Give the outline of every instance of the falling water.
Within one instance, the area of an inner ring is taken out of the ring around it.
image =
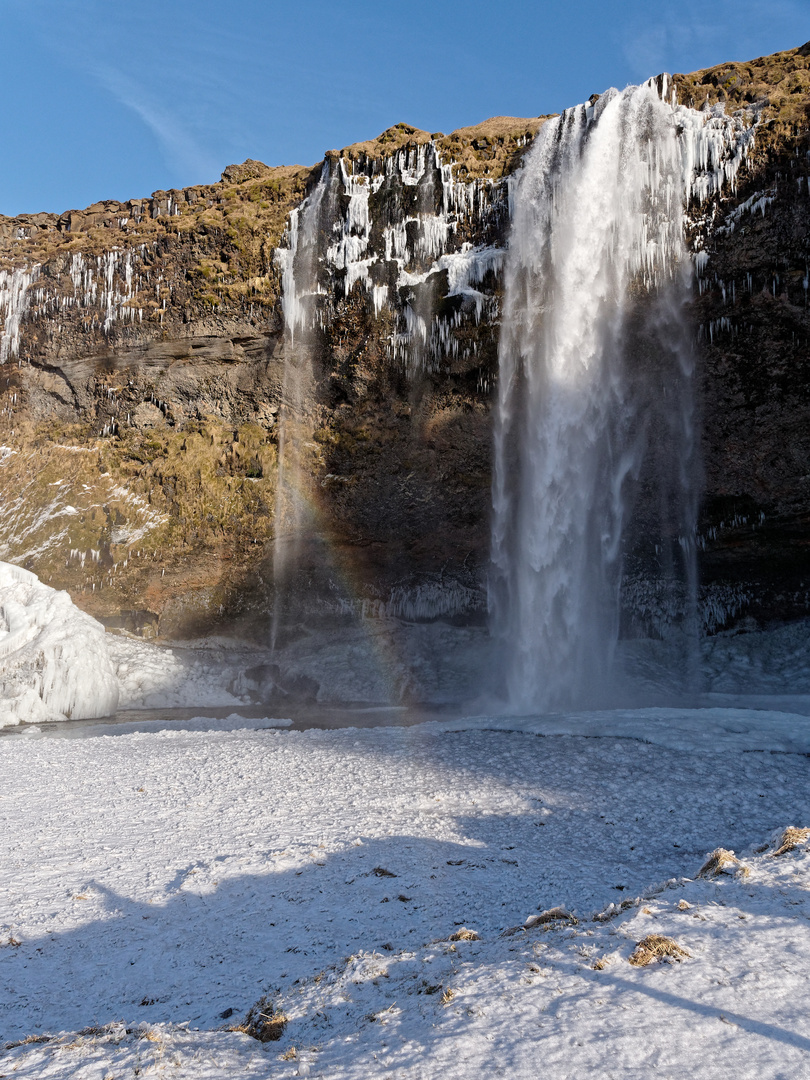
[[[694,537],[697,480],[691,342],[682,310],[691,284],[691,264],[684,240],[685,214],[690,197],[704,198],[734,177],[747,145],[738,125],[716,113],[701,113],[665,102],[654,82],[620,92],[610,90],[593,105],[577,107],[544,124],[515,186],[500,346],[493,493],[491,619],[501,656],[510,707],[522,712],[598,702],[612,695],[614,649],[619,635],[622,568],[631,551],[652,551],[658,575],[669,576],[679,593],[687,627],[695,596]]]
[[[314,401],[313,336],[316,325],[315,313],[318,294],[318,253],[323,225],[324,205],[330,188],[328,164],[325,164],[317,185],[300,206],[291,212],[287,233],[287,247],[277,249],[276,256],[282,279],[282,305],[285,325],[284,348],[284,368],[278,424],[278,465],[274,525],[273,570],[275,596],[271,634],[272,648],[277,645],[281,618],[292,591],[291,577],[299,561],[301,545],[310,522],[311,498],[307,496],[312,471],[307,460],[307,447],[312,435]]]

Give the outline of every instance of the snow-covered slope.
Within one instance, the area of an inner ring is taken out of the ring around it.
[[[0,727],[16,723],[105,716],[114,712],[118,703],[119,683],[106,646],[104,627],[74,606],[66,592],[59,592],[42,583],[35,575],[15,565],[0,562]]]
[[[181,1080],[316,1080],[736,1080],[806,1080],[810,1072],[810,854],[806,842],[775,858],[784,827],[810,825],[810,760],[802,754],[749,752],[721,733],[712,752],[673,749],[625,738],[544,737],[505,731],[450,732],[419,726],[361,731],[168,731],[65,740],[13,734],[0,741],[0,1072],[17,1080],[125,1080],[156,1076]],[[258,1000],[288,1020],[279,1040],[260,1043],[237,1029]],[[686,955],[641,967],[629,962],[637,944],[652,935],[670,938]],[[697,876],[709,851],[732,848],[745,867],[731,863],[717,876]],[[560,905],[579,920],[530,921]]]

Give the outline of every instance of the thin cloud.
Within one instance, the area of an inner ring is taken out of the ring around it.
[[[189,129],[179,118],[175,110],[156,104],[147,92],[133,80],[120,71],[107,67],[92,67],[89,72],[118,101],[137,115],[155,135],[162,147],[167,161],[173,169],[183,174],[191,173],[200,177],[200,181],[219,172],[217,164],[212,155],[194,138]]]
[[[68,67],[96,84],[139,119],[156,138],[165,161],[173,173],[192,181],[216,177],[225,163],[211,151],[211,134],[216,132],[218,116],[207,115],[204,125],[200,117],[217,112],[222,87],[215,73],[216,36],[209,32],[173,39],[171,44],[145,30],[144,23],[151,28],[152,22],[146,15],[155,0],[147,0],[146,12],[122,11],[111,21],[101,0],[62,0],[56,7],[51,0],[24,0],[28,6],[24,14],[31,29],[35,27],[40,38]]]

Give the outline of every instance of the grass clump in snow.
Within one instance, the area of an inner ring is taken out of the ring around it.
[[[629,963],[634,966],[647,966],[662,959],[670,959],[678,961],[691,955],[671,938],[661,935],[648,935],[637,944],[629,959]]]
[[[43,1034],[32,1034],[20,1040],[5,1043],[1,1048],[5,1051],[32,1044],[40,1044],[53,1042],[56,1037],[48,1033]]]
[[[242,1023],[231,1027],[227,1030],[243,1033],[263,1043],[279,1040],[282,1036],[289,1019],[284,1012],[276,1008],[268,996],[264,996],[251,1007]]]
[[[468,941],[476,941],[480,939],[478,933],[465,927],[461,927],[459,930],[450,935],[449,942]]]
[[[698,872],[698,877],[710,878],[723,873],[730,873],[737,867],[743,876],[747,876],[750,871],[735,855],[733,851],[722,848],[717,848],[707,856],[706,860]]]
[[[619,903],[610,903],[604,910],[593,915],[593,921],[600,922],[608,922],[633,907],[638,905],[640,898],[627,898]]]
[[[502,936],[512,936],[518,933],[527,931],[541,926],[550,929],[565,925],[570,926],[578,926],[578,921],[574,914],[561,907],[556,907],[542,911],[539,915],[530,915],[522,925],[510,927],[503,931]]]
[[[578,921],[575,916],[564,908],[559,906],[543,911],[537,915],[529,917],[524,924],[525,929],[540,925],[556,924],[577,925]]]
[[[800,828],[793,826],[789,826],[785,830],[781,837],[777,848],[773,853],[774,857],[783,855],[793,850],[797,847],[805,843],[810,836],[810,828]]]

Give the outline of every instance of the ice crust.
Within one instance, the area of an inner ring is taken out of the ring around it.
[[[628,739],[686,753],[770,752],[810,755],[810,717],[799,713],[760,708],[717,707],[713,708],[649,708],[630,710],[617,709],[541,716],[481,716],[449,721],[430,721],[426,729],[447,732],[486,730],[552,736],[574,736],[605,739],[613,738]],[[795,702],[785,697],[784,702],[788,708],[807,707],[806,701]]]
[[[119,696],[118,680],[107,648],[103,626],[75,606],[66,592],[57,591],[44,584],[33,574],[15,565],[0,562],[0,726],[74,718],[93,718],[112,714],[117,707]]]

